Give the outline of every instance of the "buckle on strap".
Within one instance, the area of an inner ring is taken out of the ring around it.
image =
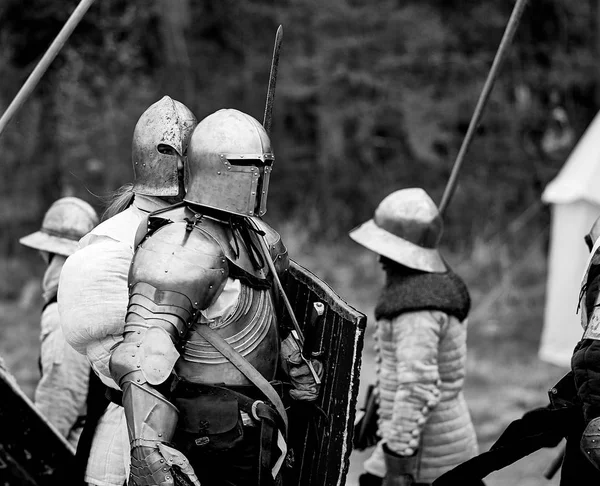
[[[261,419],[257,413],[257,407],[259,404],[263,404],[264,406],[264,402],[261,400],[257,400],[253,402],[251,407],[251,411],[253,418],[260,422]]]

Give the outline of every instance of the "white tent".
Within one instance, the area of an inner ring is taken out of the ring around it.
[[[569,366],[573,350],[582,335],[580,317],[576,312],[582,277],[589,254],[583,239],[600,213],[600,112],[589,126],[570,155],[557,177],[548,184],[542,196],[543,201],[552,205],[552,228],[550,238],[550,245],[544,325],[539,353],[540,359],[562,366]]]

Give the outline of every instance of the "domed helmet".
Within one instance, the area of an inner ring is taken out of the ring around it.
[[[178,169],[177,171],[178,156],[160,152],[159,147],[163,145],[172,148],[181,157],[185,156],[190,136],[197,123],[195,116],[185,105],[165,95],[161,100],[153,104],[141,115],[134,129],[132,148],[132,160],[134,176],[133,192],[137,194],[156,196],[176,196],[179,192]]]
[[[274,159],[270,140],[263,126],[253,117],[234,109],[222,109],[208,116],[199,123],[192,135],[188,149],[187,178],[185,201],[243,216],[265,215],[269,181]]]
[[[98,223],[98,216],[90,204],[76,197],[64,197],[54,202],[45,214],[40,230],[20,239],[19,242],[25,246],[50,253],[66,256],[72,255],[77,249],[79,239],[91,231]]]
[[[443,223],[436,205],[426,192],[420,188],[409,188],[396,191],[384,198],[376,209],[373,219],[367,221],[350,232],[349,236],[359,244],[379,254],[407,267],[431,273],[443,273],[447,271],[446,265],[437,248],[443,231]]]

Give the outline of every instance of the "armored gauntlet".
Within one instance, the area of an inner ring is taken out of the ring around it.
[[[296,400],[309,401],[313,401],[317,399],[320,391],[320,385],[316,383],[314,378],[308,366],[302,358],[300,349],[298,344],[291,334],[282,342],[281,351],[281,355],[284,368],[288,375],[292,384],[293,388],[290,392],[290,396]],[[323,375],[323,367],[321,362],[311,358],[311,363],[320,379]]]

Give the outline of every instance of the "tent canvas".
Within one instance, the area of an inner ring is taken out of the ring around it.
[[[600,115],[598,113],[579,141],[556,178],[549,183],[542,196],[543,201],[552,205],[552,214],[545,313],[544,324],[539,352],[539,357],[545,361],[561,366],[569,367],[572,353],[582,334],[580,316],[576,313],[582,277],[589,254],[583,239],[600,213]]]

